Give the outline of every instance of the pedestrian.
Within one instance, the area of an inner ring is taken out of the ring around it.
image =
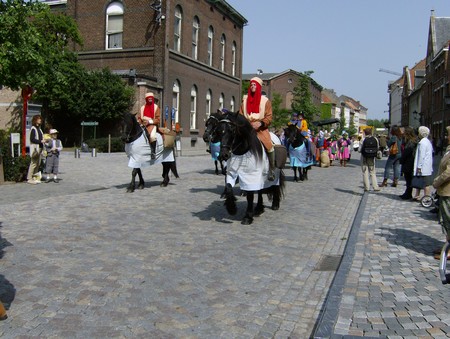
[[[160,125],[161,114],[159,106],[155,102],[154,93],[150,92],[145,94],[145,104],[141,107],[140,114],[140,118],[141,122],[148,132],[148,136],[150,140],[151,155],[151,159],[156,159],[156,145],[157,141],[156,134],[158,131],[159,123]]]
[[[419,126],[418,132],[420,140],[417,146],[415,155],[414,164],[414,175],[416,176],[423,177],[424,181],[424,195],[430,195],[430,185],[432,185],[433,159],[433,147],[431,142],[428,138],[430,131],[426,126]],[[416,188],[416,193],[413,199],[420,202],[420,188]]]
[[[418,139],[414,129],[408,126],[409,127],[405,127],[403,137],[403,144],[404,146],[400,160],[401,168],[401,172],[404,176],[406,184],[406,188],[404,193],[399,197],[404,200],[409,200],[413,198],[412,193],[413,189],[411,185],[412,179],[414,172],[414,161],[415,155]]]
[[[361,152],[361,167],[363,175],[363,179],[364,191],[370,191],[370,181],[374,191],[380,191],[376,176],[375,158],[379,149],[379,142],[377,138],[372,135],[372,129],[367,127],[364,131],[364,138],[361,144],[360,150]]]
[[[440,162],[438,173],[436,177],[433,182],[433,186],[437,191],[438,196],[439,194],[439,220],[441,224],[443,232],[446,236],[446,241],[450,243],[450,146],[447,147],[443,156]],[[450,126],[446,126],[446,133],[447,145],[449,145],[450,139]],[[440,253],[437,253],[436,259],[440,259]]]
[[[352,141],[348,138],[348,134],[344,131],[341,138],[339,138],[338,143],[338,155],[340,162],[340,166],[342,166],[346,167],[346,164],[350,157],[349,145],[350,146]]]
[[[32,184],[36,184],[41,183],[40,179],[36,178],[35,176],[39,169],[41,161],[41,155],[43,147],[43,132],[41,128],[42,120],[41,115],[34,115],[32,119],[32,126],[30,132],[30,145],[29,150],[31,159],[27,175],[27,183]]]
[[[46,178],[45,182],[47,183],[52,180],[56,183],[60,182],[59,181],[58,177],[60,152],[61,152],[63,148],[62,143],[60,139],[58,139],[58,134],[59,132],[55,129],[50,129],[49,132],[51,138],[44,142],[44,146],[47,153],[46,160],[45,168]],[[53,175],[53,178],[50,176]]]
[[[243,96],[243,98],[240,109],[240,113],[248,120],[256,132],[259,139],[265,148],[269,163],[269,167],[268,180],[271,181],[275,180],[275,151],[268,128],[272,121],[272,105],[270,100],[265,96],[261,95],[263,81],[259,77],[255,77],[250,80],[250,84],[247,94]]]
[[[298,118],[298,113],[294,112],[293,112],[291,116],[291,118],[289,122],[288,121],[288,125],[292,125],[291,124],[296,126],[296,127],[300,129],[301,127],[301,122]]]
[[[402,146],[401,137],[402,137],[400,128],[395,124],[391,129],[391,137],[387,143],[387,145],[389,148],[389,155],[385,165],[384,175],[384,179],[380,186],[382,187],[386,187],[391,170],[393,168],[394,175],[393,180],[392,187],[396,187],[398,185],[398,181],[400,176],[400,169],[401,147]]]

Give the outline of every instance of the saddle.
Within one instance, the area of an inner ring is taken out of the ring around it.
[[[285,146],[284,145],[280,145],[277,144],[273,145],[275,150],[275,167],[279,169],[283,169],[286,163],[287,159],[287,150]]]

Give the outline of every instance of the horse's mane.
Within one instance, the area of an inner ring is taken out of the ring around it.
[[[124,114],[123,112],[123,133],[122,138],[128,137],[128,142],[130,142],[135,140],[143,133],[143,129],[140,126],[135,115],[129,112],[125,112]]]
[[[262,159],[263,152],[262,145],[258,138],[255,130],[247,119],[243,115],[238,112],[234,113],[229,113],[222,117],[232,121],[236,125],[237,129],[236,135],[237,139],[242,141],[248,146],[248,150],[256,156],[258,160]]]
[[[293,148],[300,147],[298,146],[302,145],[305,139],[305,136],[303,136],[300,130],[295,125],[291,124],[284,129],[285,131],[285,135],[286,139],[291,140],[294,142],[290,142]]]

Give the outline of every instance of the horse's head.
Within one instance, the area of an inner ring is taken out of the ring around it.
[[[214,143],[220,141],[221,145],[219,154],[218,159],[221,161],[227,161],[231,156],[232,151],[235,140],[236,132],[236,127],[235,123],[228,119],[221,119],[211,135],[211,139]]]
[[[203,139],[206,143],[213,142],[218,142],[218,140],[212,140],[215,128],[217,127],[219,122],[222,117],[222,116],[217,113],[213,114],[211,114],[209,118],[206,120],[205,125],[205,130],[203,135]]]
[[[301,133],[301,131],[294,125],[292,124],[287,126],[287,128],[284,128],[284,134],[288,145],[292,145],[293,147],[297,147],[301,145],[303,142],[305,138]]]
[[[122,120],[120,125],[121,127],[121,140],[126,143],[128,143],[135,140],[137,135],[143,132],[141,128],[139,128],[139,124],[136,119],[135,115],[128,113],[128,112],[123,114]]]

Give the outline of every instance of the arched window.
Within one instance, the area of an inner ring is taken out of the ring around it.
[[[212,94],[211,90],[208,90],[206,96],[206,118],[208,119],[210,116],[211,112]]]
[[[231,112],[235,112],[235,99],[233,95],[230,101],[230,110]]]
[[[180,84],[178,80],[174,80],[176,81],[173,83],[172,105],[172,109],[174,110],[174,116],[172,120],[172,125],[173,125],[177,122],[179,122],[179,112],[180,92],[181,88]]]
[[[213,48],[214,34],[214,30],[212,26],[210,26],[208,30],[208,34],[207,51],[207,64],[210,66],[214,65],[213,64]]]
[[[236,42],[233,41],[232,48],[232,56],[231,61],[232,73],[231,71],[232,76],[236,76],[236,59],[237,49]]]
[[[174,27],[174,50],[178,52],[182,51],[181,50],[181,37],[182,17],[182,11],[180,6],[176,6],[175,10]]]
[[[225,70],[225,61],[226,43],[226,38],[224,34],[222,34],[220,42],[221,43],[220,60],[220,70],[223,71]]]
[[[224,107],[224,95],[222,92],[219,98],[219,109],[223,109]]]
[[[194,59],[198,59],[198,46],[199,30],[200,26],[199,19],[196,15],[193,20],[192,35],[192,56]]]
[[[112,2],[108,7],[106,13],[106,49],[122,49],[123,33],[123,18],[124,10],[123,5],[119,2]]]
[[[196,125],[197,117],[197,87],[194,85],[191,89],[191,94],[190,121],[190,129],[193,130],[197,128],[197,123]]]

